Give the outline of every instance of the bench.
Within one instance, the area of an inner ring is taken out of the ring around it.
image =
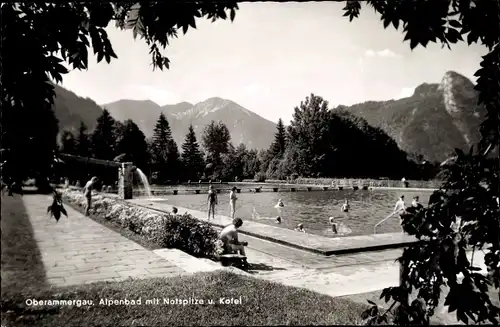
[[[219,259],[222,265],[223,266],[227,267],[228,266],[233,266],[239,268],[245,269],[248,267],[247,258],[248,257],[238,254],[223,254],[219,256]]]

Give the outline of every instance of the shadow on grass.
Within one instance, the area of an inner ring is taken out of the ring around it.
[[[258,264],[254,263],[249,263],[248,266],[248,273],[252,273],[252,271],[274,271],[287,270],[284,268],[279,268],[271,266],[261,263]]]
[[[34,236],[34,232],[28,215],[21,196],[17,194],[10,196],[6,194],[2,197],[1,214],[1,285],[2,302],[4,302],[16,294],[25,294],[33,290],[46,289],[48,286],[46,279],[44,266],[41,258],[41,254]]]

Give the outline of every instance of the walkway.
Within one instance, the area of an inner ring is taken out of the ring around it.
[[[89,283],[99,281],[117,281],[129,278],[162,277],[176,276],[185,272],[171,262],[160,257],[123,236],[84,216],[67,205],[65,207],[69,217],[62,216],[58,223],[47,214],[47,207],[52,201],[51,197],[43,195],[24,195],[23,200],[34,231],[34,237],[37,242],[45,268],[47,280],[50,284],[58,286]]]

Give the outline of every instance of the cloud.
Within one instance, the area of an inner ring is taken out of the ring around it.
[[[134,90],[131,96],[139,99],[148,99],[160,105],[171,104],[177,103],[181,102],[177,96],[173,92],[160,88],[154,86],[138,84],[133,84],[135,85],[130,85],[130,89]]]
[[[365,51],[365,56],[368,57],[375,57],[392,58],[396,58],[401,57],[401,55],[396,53],[389,49],[379,50],[381,51],[375,51],[370,49]]]
[[[396,100],[404,98],[411,97],[413,94],[415,90],[415,88],[405,87],[406,88],[402,88],[401,92],[394,98]]]

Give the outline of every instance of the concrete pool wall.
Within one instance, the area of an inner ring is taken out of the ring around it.
[[[299,249],[327,256],[331,255],[352,253],[368,251],[377,251],[386,249],[406,247],[417,242],[417,239],[411,236],[400,233],[389,233],[347,237],[326,237],[313,234],[304,233],[251,221],[245,221],[243,226],[239,229],[241,233],[266,240]],[[173,205],[141,198],[128,200],[126,202],[152,210],[165,213],[171,213]],[[180,213],[187,213],[197,219],[203,221],[207,221],[207,215],[205,212],[175,206]],[[222,215],[215,215],[215,219],[208,222],[217,227],[223,227],[232,223],[232,218]]]

